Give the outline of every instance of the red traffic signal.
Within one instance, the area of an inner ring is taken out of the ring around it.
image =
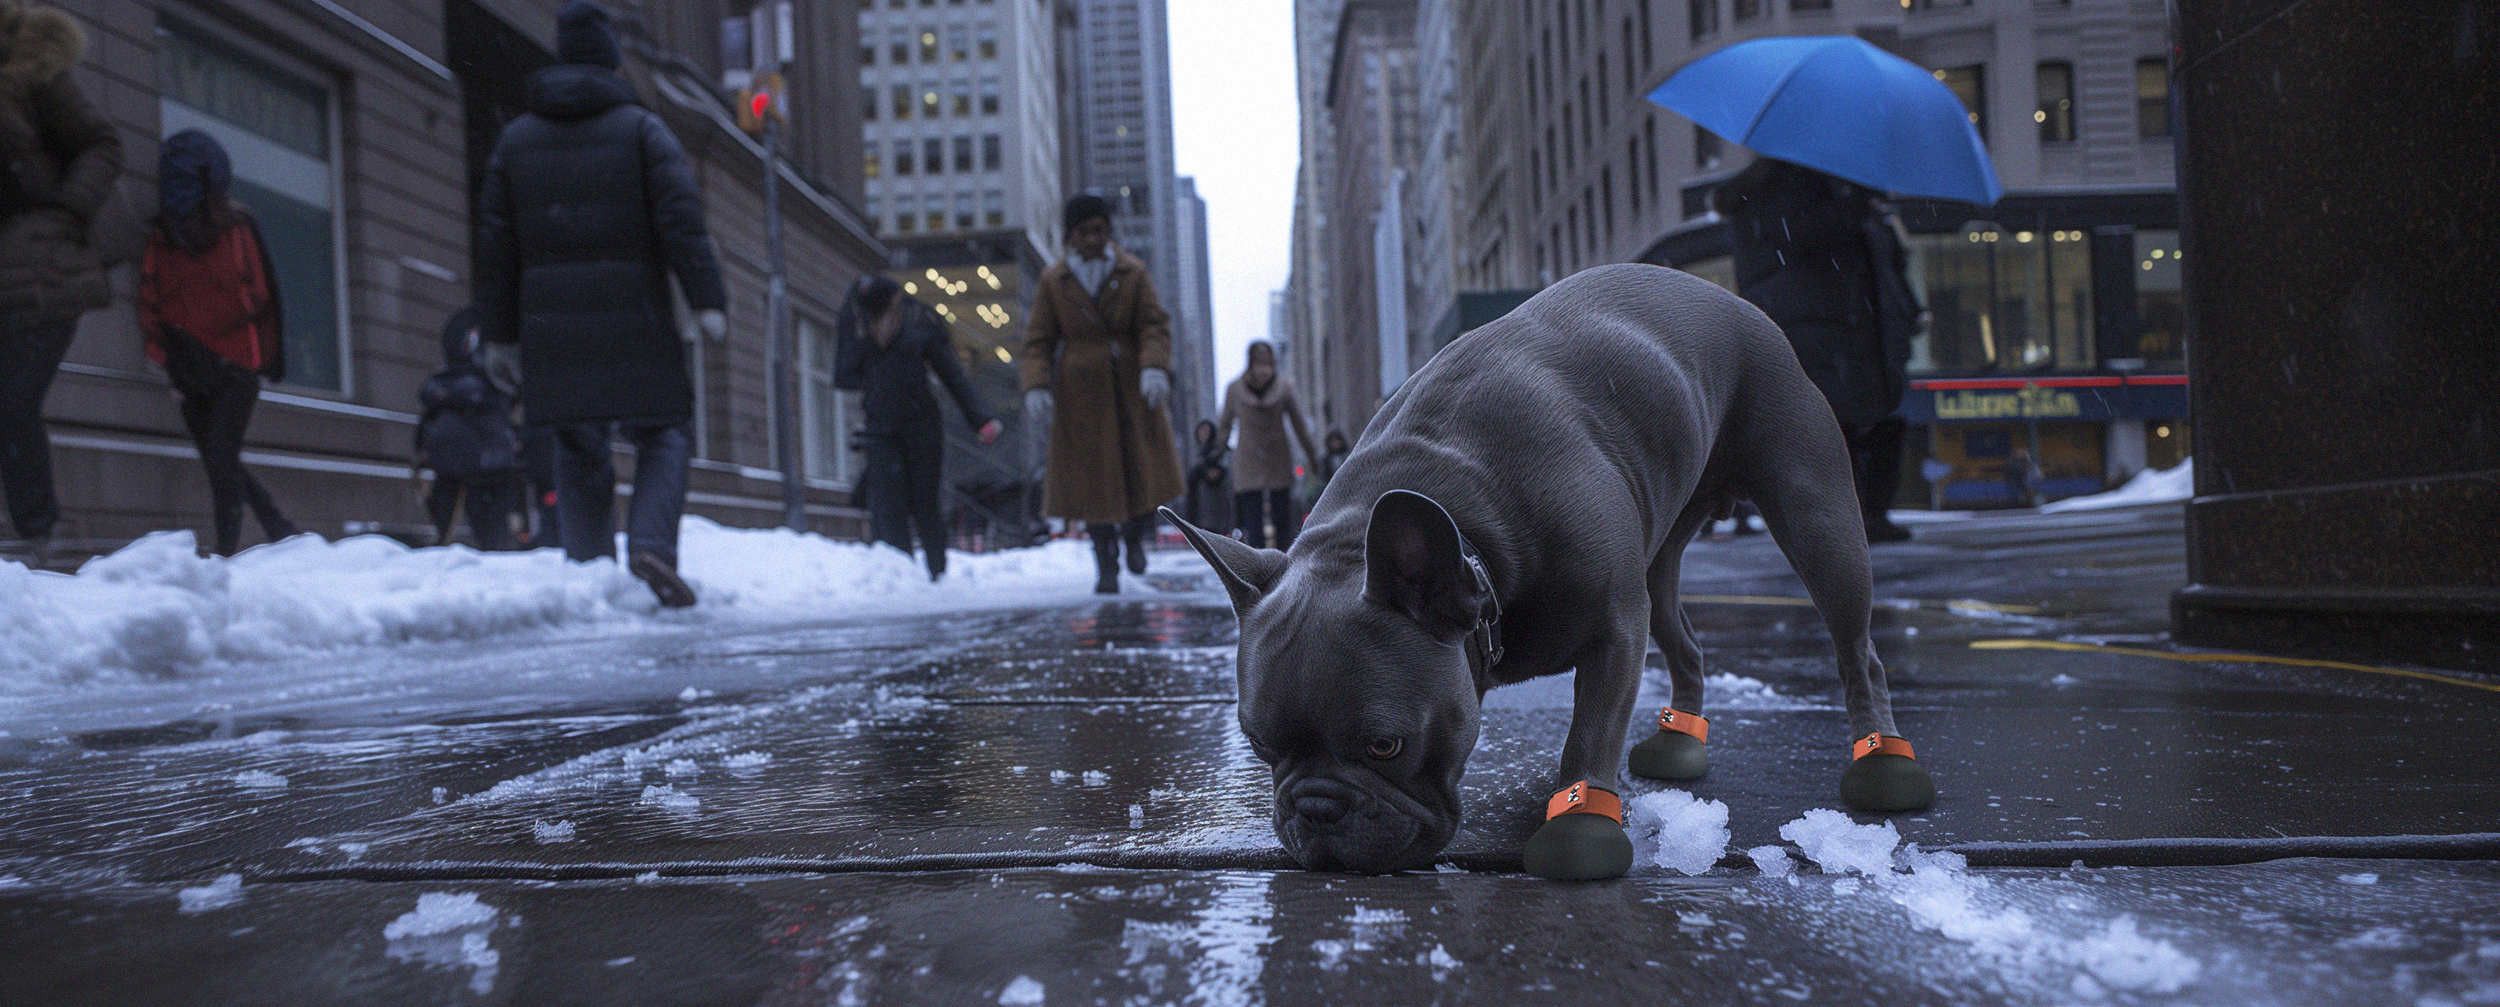
[[[770,92],[759,91],[752,94],[748,99],[749,115],[752,119],[761,120],[766,119],[772,113],[773,98]]]
[[[751,134],[762,134],[771,121],[787,121],[779,100],[784,84],[781,74],[768,72],[756,74],[749,86],[741,90],[737,106],[738,127]]]

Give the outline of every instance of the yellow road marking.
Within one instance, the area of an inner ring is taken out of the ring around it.
[[[1947,610],[1967,609],[2014,614],[2040,614],[2042,610],[2034,606],[1995,603],[1963,599],[1953,599],[1938,601],[1909,599],[1905,600],[1878,600],[1874,603],[1880,607],[1942,608]],[[1688,603],[1812,607],[1814,603],[1808,598],[1773,596],[1684,594],[1679,596],[1681,601]]]
[[[1988,639],[1972,641],[1969,645],[1972,649],[1992,650],[2037,649],[2077,652],[2095,652],[2154,658],[2185,662],[2238,662],[2324,668],[2416,678],[2500,693],[2500,684],[2484,683],[2423,672],[2334,661],[2232,653],[2185,653],[2064,641],[2017,639]]]

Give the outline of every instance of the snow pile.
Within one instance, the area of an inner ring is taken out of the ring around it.
[[[183,888],[178,891],[179,910],[183,915],[224,908],[242,901],[242,880],[240,874],[230,873],[219,876],[208,886]]]
[[[2193,496],[2193,459],[2187,459],[2172,468],[2163,470],[2146,469],[2137,473],[2119,488],[2092,495],[2067,498],[2045,504],[2038,509],[2042,513],[2051,513],[2183,501]]]
[[[101,675],[169,676],[216,665],[289,658],[410,642],[471,640],[515,633],[628,625],[917,613],[1076,599],[1090,589],[1093,563],[1088,545],[1068,539],[1029,549],[952,556],[946,580],[932,584],[920,562],[886,546],[844,542],[777,529],[733,529],[690,515],[681,526],[681,572],[703,598],[695,610],[660,614],[650,591],[609,559],[575,565],[553,549],[519,553],[480,553],[463,546],[414,549],[378,535],[327,542],[308,534],[225,558],[202,558],[190,531],[158,532],[84,565],[74,577],[32,570],[0,560],[0,639],[0,696],[77,683]]]
[[[540,844],[572,842],[575,837],[575,828],[570,820],[560,820],[555,822],[535,821],[532,825],[533,838]]]
[[[1633,842],[1635,863],[1649,863],[1688,875],[1705,874],[1717,861],[1730,842],[1729,809],[1723,802],[1699,800],[1681,790],[1662,790],[1635,798],[1626,803],[1627,829]]]
[[[288,778],[279,774],[262,770],[247,770],[231,778],[236,785],[248,790],[282,790],[290,787]]]
[[[1719,673],[1705,677],[1703,694],[1708,707],[1720,710],[1811,710],[1828,708],[1816,703],[1781,694],[1773,686],[1758,679],[1729,673]]]
[[[1019,974],[1003,989],[998,999],[1002,1007],[1034,1007],[1045,1003],[1046,993],[1044,985],[1028,976]]]
[[[674,784],[646,785],[640,796],[638,803],[642,805],[656,806],[673,813],[691,814],[699,810],[700,802],[696,796],[678,791]]]
[[[1826,873],[1863,876],[1879,894],[1902,907],[1911,925],[1935,932],[2007,967],[2009,973],[2035,974],[2050,968],[2073,970],[2068,991],[2083,999],[2105,999],[2112,990],[2136,994],[2175,992],[2197,979],[2202,965],[2167,940],[2142,936],[2133,917],[2122,914],[2097,928],[2084,915],[2067,909],[2045,917],[2018,907],[1997,883],[1968,871],[1966,859],[1952,852],[1921,852],[1914,844],[1896,853],[1901,840],[1893,824],[1857,825],[1841,812],[1819,808],[1781,827],[1780,835],[1794,843]]]
[[[480,902],[476,893],[421,893],[415,908],[385,925],[386,951],[393,959],[436,967],[473,969],[469,985],[475,995],[483,996],[492,990],[499,967],[499,953],[490,945],[489,934],[501,921],[501,913]]]

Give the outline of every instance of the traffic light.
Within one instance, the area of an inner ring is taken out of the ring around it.
[[[777,72],[763,72],[755,74],[750,84],[739,92],[737,104],[737,119],[739,128],[751,134],[762,135],[770,122],[787,122],[783,100],[784,82],[782,75]]]

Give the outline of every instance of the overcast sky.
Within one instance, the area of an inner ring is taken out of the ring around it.
[[[1207,202],[1217,382],[1228,382],[1240,372],[1247,342],[1268,336],[1268,294],[1284,285],[1289,271],[1289,237],[1298,149],[1298,126],[1293,74],[1292,4],[1283,2],[1218,2],[1179,0],[1169,5],[1177,173],[1196,177],[1197,192]]]

